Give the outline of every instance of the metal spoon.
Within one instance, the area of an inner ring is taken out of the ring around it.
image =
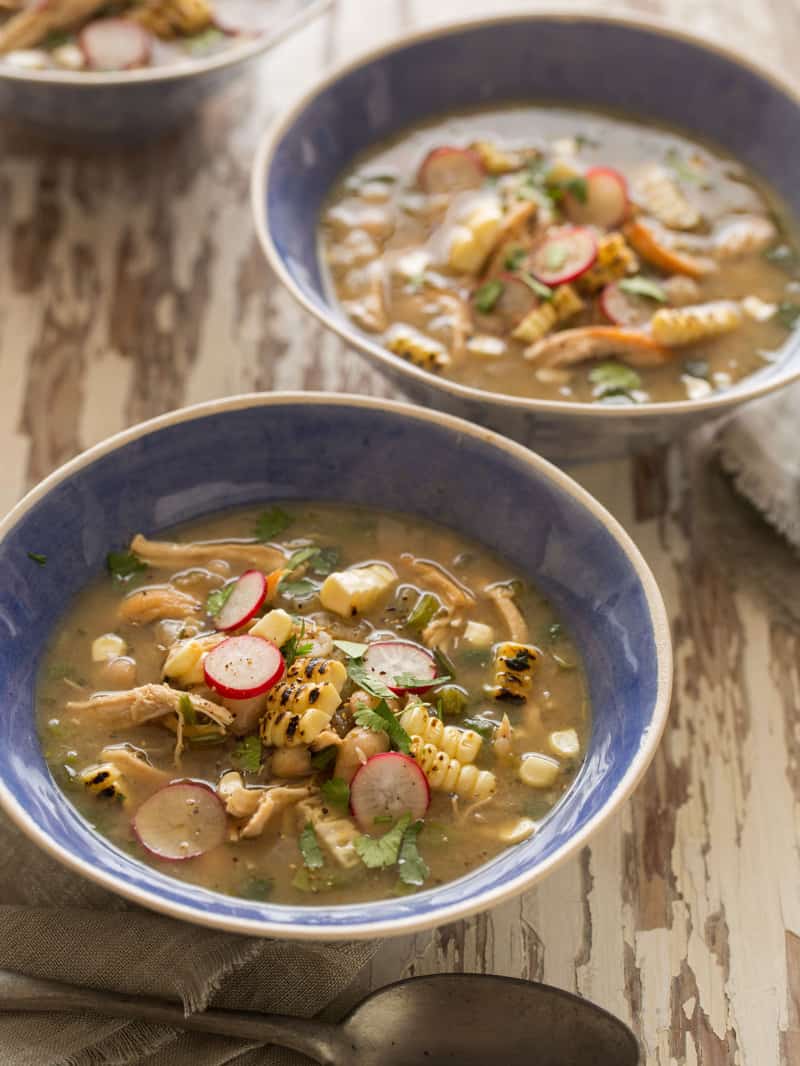
[[[326,1066],[417,1066],[456,1062],[461,1066],[609,1066],[642,1066],[638,1044],[630,1029],[607,1012],[571,994],[539,984],[503,977],[472,974],[434,975],[400,981],[369,995],[338,1025],[286,1016],[216,1010],[185,1016],[180,1006],[167,1002],[88,989],[50,981],[38,980],[0,969],[0,1011],[91,1012],[164,1024],[185,1030],[198,1031],[291,1048]]]

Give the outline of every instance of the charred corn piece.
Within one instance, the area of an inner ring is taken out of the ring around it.
[[[421,736],[411,736],[411,755],[423,771],[432,789],[453,793],[465,799],[474,800],[481,800],[489,798],[495,793],[497,785],[495,776],[491,771],[481,770],[471,764],[465,765],[430,742],[426,743]]]
[[[484,141],[479,141],[472,144],[471,148],[480,158],[486,171],[490,174],[503,174],[518,170],[522,164],[520,154],[504,150],[492,142]]]
[[[743,315],[740,306],[732,301],[720,300],[703,304],[686,306],[679,308],[660,308],[653,317],[650,325],[652,336],[660,344],[671,347],[686,345],[730,331],[738,327],[742,322]]]
[[[596,263],[577,280],[581,289],[588,292],[596,292],[608,284],[638,271],[639,267],[637,256],[626,241],[622,233],[614,231],[599,238]]]
[[[495,699],[502,700],[523,701],[532,689],[534,665],[541,655],[538,649],[531,645],[517,642],[506,642],[498,646],[495,655],[495,673],[494,684],[490,686],[489,693]]]
[[[345,666],[336,660],[303,657],[297,660],[289,669],[285,678],[268,693],[266,709],[260,724],[261,737],[266,745],[278,747],[294,747],[311,744],[330,723],[331,717],[341,702],[340,691],[347,677]]]
[[[297,658],[286,674],[286,680],[317,684],[330,683],[340,692],[347,678],[347,670],[343,663],[337,660],[319,657]]]
[[[396,324],[390,329],[386,339],[386,346],[390,351],[423,369],[434,372],[442,371],[450,366],[451,360],[443,345],[412,327],[402,324]]]
[[[93,794],[106,799],[117,799],[122,801],[126,798],[123,789],[123,776],[120,770],[111,762],[108,762],[89,767],[79,774],[79,779],[86,789]]]
[[[310,745],[330,724],[331,715],[320,708],[309,708],[300,712],[277,708],[268,707],[260,722],[260,734],[264,744],[273,747],[297,747]]]
[[[672,229],[681,230],[692,230],[700,223],[700,213],[687,199],[675,181],[663,167],[656,165],[648,168],[639,180],[635,198],[642,208],[664,225]]]
[[[527,314],[512,333],[514,339],[526,344],[532,344],[544,337],[557,325],[583,310],[585,304],[572,285],[566,284],[557,287],[553,292],[552,299],[548,302],[543,302]]]
[[[430,743],[449,756],[456,759],[463,765],[473,763],[479,754],[482,744],[482,737],[474,731],[451,725],[445,726],[441,720],[431,715],[423,703],[411,703],[400,716],[400,724],[409,735],[418,736],[426,743]]]
[[[210,27],[213,22],[213,13],[209,4],[204,0],[146,0],[129,13],[125,16],[138,22],[160,38],[168,39],[178,36],[191,36],[197,34]]]

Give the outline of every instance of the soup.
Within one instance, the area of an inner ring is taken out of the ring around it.
[[[12,12],[0,17],[0,62],[22,69],[109,72],[175,64],[206,58],[266,29],[268,14],[260,0],[120,0],[116,3],[100,0],[8,0],[0,6]]]
[[[169,875],[228,894],[294,904],[349,903],[429,888],[456,878],[531,835],[572,782],[585,753],[590,720],[583,672],[574,644],[541,596],[508,565],[450,530],[398,515],[327,505],[296,505],[220,515],[178,530],[173,542],[134,537],[129,551],[109,554],[109,573],[85,590],[61,624],[43,662],[38,693],[40,735],[52,774],[86,818],[113,843]]]
[[[608,404],[701,399],[728,387],[772,360],[800,314],[800,276],[796,251],[765,188],[736,161],[674,132],[611,115],[558,108],[520,106],[451,116],[404,134],[360,157],[335,187],[321,215],[321,253],[330,289],[347,317],[401,358],[467,386],[518,396]]]

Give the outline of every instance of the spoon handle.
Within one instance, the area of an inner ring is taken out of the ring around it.
[[[339,1027],[313,1020],[277,1015],[221,1010],[209,1010],[186,1016],[179,1005],[144,997],[100,991],[59,982],[31,978],[10,971],[0,970],[0,1011],[47,1012],[62,1011],[80,1013],[89,1012],[162,1024],[185,1030],[237,1037],[252,1042],[277,1045],[301,1052],[324,1066],[340,1066],[345,1062],[343,1035]]]

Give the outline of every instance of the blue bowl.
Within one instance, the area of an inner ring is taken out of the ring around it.
[[[414,124],[460,109],[524,100],[553,100],[578,107],[602,106],[630,111],[717,143],[763,176],[800,218],[800,102],[794,92],[741,58],[678,33],[626,20],[582,16],[529,15],[491,18],[412,36],[351,64],[322,81],[264,137],[253,171],[252,200],[260,242],[275,272],[301,305],[367,357],[412,399],[495,429],[561,461],[598,458],[664,442],[800,377],[800,337],[794,334],[780,358],[727,391],[703,400],[617,407],[493,394],[457,383],[418,368],[387,351],[346,319],[326,293],[321,276],[316,235],[319,209],[330,187],[358,153]]]
[[[665,609],[653,577],[634,545],[616,521],[570,478],[515,443],[447,416],[383,401],[312,394],[270,394],[214,402],[164,416],[115,436],[64,466],[31,492],[0,525],[0,760],[0,804],[21,829],[50,854],[87,877],[139,903],[174,916],[240,933],[298,938],[335,939],[406,933],[456,919],[520,892],[578,850],[632,791],[653,755],[667,715],[671,681],[671,649]],[[108,549],[123,546],[138,529],[148,533],[224,508],[264,501],[321,498],[405,511],[451,526],[498,551],[534,580],[573,632],[586,664],[594,717],[587,760],[569,792],[533,838],[455,882],[408,897],[351,906],[294,907],[228,897],[168,878],[114,847],[89,826],[56,785],[43,758],[35,726],[35,680],[49,636],[75,595],[102,570]],[[47,555],[47,564],[39,567],[27,557],[30,550]]]

